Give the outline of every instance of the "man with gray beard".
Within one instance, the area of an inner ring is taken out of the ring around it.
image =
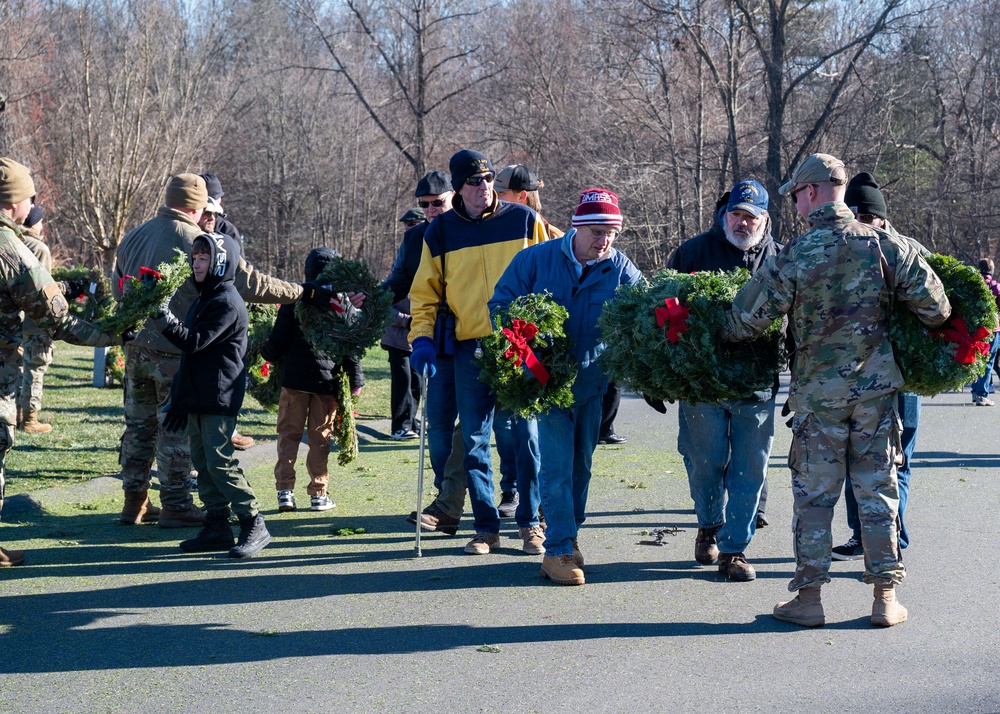
[[[745,398],[717,403],[697,403],[682,401],[679,408],[678,448],[684,459],[699,526],[695,546],[695,559],[704,564],[719,563],[719,571],[735,582],[755,580],[755,572],[744,555],[757,526],[758,508],[773,439],[775,399],[777,386],[777,375],[773,388],[760,392],[748,392]],[[726,271],[742,267],[754,273],[766,259],[777,254],[781,247],[772,236],[768,212],[769,198],[766,189],[754,179],[738,182],[716,205],[715,221],[709,230],[681,244],[669,259],[668,268],[687,273],[702,271]]]

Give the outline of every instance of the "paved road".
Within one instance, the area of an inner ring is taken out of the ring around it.
[[[869,626],[871,590],[859,582],[860,563],[834,564],[834,582],[823,591],[829,625],[808,631],[774,620],[769,613],[791,577],[790,489],[784,461],[789,432],[780,426],[771,467],[770,527],[759,532],[747,553],[759,572],[754,583],[729,583],[693,560],[694,520],[683,474],[650,473],[654,453],[675,452],[676,411],[661,418],[637,399],[625,398],[617,430],[631,438],[626,448],[598,450],[590,517],[580,540],[588,561],[586,587],[555,587],[538,578],[537,559],[518,554],[515,539],[489,558],[461,556],[462,539],[427,536],[422,560],[412,559],[412,537],[399,518],[388,518],[368,536],[289,548],[277,542],[251,562],[235,564],[223,558],[183,558],[161,541],[125,555],[112,545],[92,548],[91,562],[67,566],[52,562],[0,572],[0,711],[293,712],[842,712],[1000,712],[997,563],[1000,460],[996,435],[1000,409],[971,408],[968,392],[925,399],[908,514],[912,543],[905,556],[909,577],[900,592],[912,620],[885,631]],[[644,529],[678,527],[661,548],[639,545]],[[321,518],[298,517],[296,529],[320,528]],[[273,458],[264,444],[249,455],[263,463]],[[837,542],[848,534],[839,512]]]

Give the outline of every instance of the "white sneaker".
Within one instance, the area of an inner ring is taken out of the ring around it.
[[[995,406],[995,402],[991,400],[985,396],[973,396],[973,404],[977,406],[985,406],[990,407]]]
[[[280,490],[278,493],[278,508],[279,512],[296,511],[296,506],[293,492],[290,490]]]
[[[419,438],[419,436],[415,431],[409,430],[401,429],[394,432],[389,437],[394,440],[411,440]]]
[[[310,510],[315,511],[325,511],[334,508],[336,504],[330,499],[328,495],[324,494],[325,495],[313,496],[311,498],[311,505]]]

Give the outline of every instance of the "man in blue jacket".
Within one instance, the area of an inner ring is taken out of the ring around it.
[[[540,459],[539,480],[541,499],[547,524],[541,575],[560,585],[582,585],[584,559],[577,542],[578,527],[584,522],[593,455],[599,435],[602,397],[609,380],[596,360],[601,348],[598,318],[604,303],[612,298],[618,286],[642,281],[642,275],[626,256],[611,246],[621,231],[622,219],[616,194],[601,188],[584,190],[572,221],[572,229],[564,236],[522,251],[515,256],[498,283],[489,305],[491,312],[508,307],[517,297],[546,290],[569,311],[567,332],[574,345],[580,370],[573,386],[574,406],[553,410],[536,418]]]

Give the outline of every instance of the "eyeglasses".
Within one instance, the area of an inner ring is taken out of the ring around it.
[[[870,225],[874,224],[879,217],[873,214],[863,213],[865,214],[857,214],[857,220],[861,223]]]
[[[789,196],[793,201],[793,203],[797,205],[797,194],[804,190],[810,186],[816,186],[816,184],[806,184],[801,187],[793,190],[789,192]]]
[[[432,206],[439,208],[445,205],[446,199],[438,199],[430,201],[422,201],[418,200],[418,206],[422,209],[426,209]]]
[[[465,184],[471,186],[476,187],[480,186],[483,182],[490,183],[494,182],[495,176],[492,172],[485,175],[473,176],[466,179]]]

